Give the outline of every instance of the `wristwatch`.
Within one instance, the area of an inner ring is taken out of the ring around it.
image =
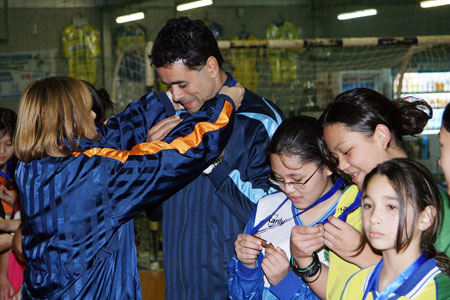
[[[202,173],[204,176],[208,175],[212,172],[215,167],[224,161],[224,157],[222,156],[220,156],[216,158],[211,165],[209,165]]]

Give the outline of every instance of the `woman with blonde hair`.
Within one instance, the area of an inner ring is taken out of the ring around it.
[[[22,201],[23,247],[27,259],[22,296],[27,299],[139,299],[141,295],[134,238],[133,218],[149,204],[162,201],[202,172],[223,150],[233,126],[235,106],[230,99],[236,99],[239,105],[243,95],[243,87],[225,88],[198,112],[186,118],[163,141],[138,144],[130,150],[118,150],[130,140],[137,140],[137,134],[145,137],[148,130],[157,120],[151,119],[155,95],[151,93],[138,101],[131,103],[124,112],[110,119],[108,130],[102,130],[103,136],[97,135],[92,108],[92,98],[87,86],[77,79],[65,77],[51,77],[32,83],[25,91],[21,99],[14,143],[15,153],[20,161],[17,167],[16,178]],[[117,143],[117,148],[110,147],[112,143]]]

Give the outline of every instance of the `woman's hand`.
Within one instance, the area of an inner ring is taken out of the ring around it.
[[[239,261],[247,267],[250,268],[255,268],[257,259],[260,252],[262,248],[262,240],[256,237],[246,234],[239,234],[235,242],[235,249],[236,255]]]
[[[290,269],[289,260],[284,250],[279,247],[275,249],[267,247],[265,251],[265,256],[261,264],[262,269],[270,284],[274,286],[278,284],[288,273]]]

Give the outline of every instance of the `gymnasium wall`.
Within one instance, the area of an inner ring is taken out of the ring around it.
[[[299,38],[378,37],[387,37],[429,35],[449,35],[448,16],[450,12],[450,6],[428,9],[418,7],[417,1],[399,1],[403,4],[382,4],[372,6],[378,9],[378,16],[346,21],[337,21],[336,14],[343,11],[343,5],[346,5],[345,11],[363,8],[359,6],[348,6],[345,0],[341,1],[342,5],[325,5],[325,1],[227,1],[230,5],[225,4],[226,1],[216,1],[214,6],[178,13],[175,9],[174,1],[137,1],[141,4],[122,6],[119,1],[110,1],[111,6],[87,6],[90,1],[77,1],[86,3],[86,7],[60,7],[57,0],[35,1],[48,4],[44,7],[36,4],[32,7],[20,6],[21,1],[4,1],[7,5],[0,5],[0,15],[5,24],[0,26],[0,54],[34,51],[61,51],[61,30],[76,18],[84,18],[100,30],[102,55],[98,57],[98,73],[95,84],[110,90],[112,86],[114,67],[117,55],[112,47],[112,33],[118,25],[114,20],[119,15],[137,11],[144,11],[146,18],[138,22],[147,29],[147,40],[153,40],[161,27],[169,18],[184,15],[194,18],[211,20],[223,26],[223,38],[228,39],[244,30],[261,39],[265,39],[265,30],[269,23],[280,18],[293,22],[299,29]],[[64,57],[58,52],[55,58],[56,75],[65,75],[67,71]],[[2,102],[4,106],[16,108],[18,99],[9,99]],[[387,3],[388,1],[374,1],[378,3]],[[278,2],[283,5],[273,5]],[[239,6],[238,2],[245,3]],[[339,0],[333,2],[339,4]]]

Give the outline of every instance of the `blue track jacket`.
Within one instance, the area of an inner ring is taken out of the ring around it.
[[[81,139],[79,145],[82,151],[66,157],[47,157],[27,163],[20,162],[15,173],[21,199],[23,232],[23,247],[27,258],[22,299],[141,299],[134,235],[133,218],[149,204],[163,200],[192,180],[221,153],[230,135],[234,121],[234,106],[227,96],[221,95],[210,101],[199,111],[186,119],[162,141],[139,144],[129,150],[120,150],[145,139],[148,129],[163,117],[164,108],[152,92],[140,100],[130,104],[124,112],[111,119],[106,127],[100,130],[103,136],[100,141]]]
[[[164,270],[166,282],[166,299],[171,300],[227,299],[227,268],[234,254],[234,242],[237,235],[243,231],[256,202],[268,193],[270,188],[267,178],[270,169],[266,152],[266,147],[276,129],[285,117],[275,105],[246,89],[243,102],[237,112],[233,132],[225,148],[225,161],[219,164],[209,176],[199,175],[187,186],[163,203],[163,244]],[[232,85],[233,79],[229,74],[224,85]]]

